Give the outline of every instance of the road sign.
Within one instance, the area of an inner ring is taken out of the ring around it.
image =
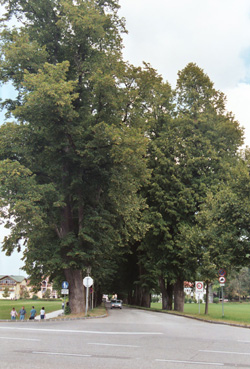
[[[83,285],[86,287],[91,287],[93,284],[93,279],[89,276],[88,276],[84,278],[83,281]]]
[[[226,278],[224,276],[220,276],[222,277],[218,277],[220,278],[218,279],[220,283],[220,284],[224,284],[226,282]]]
[[[62,282],[62,288],[64,289],[68,289],[69,285],[70,284],[66,281]]]
[[[226,270],[224,269],[219,269],[218,273],[220,277],[224,277],[226,274]]]
[[[62,289],[61,291],[61,295],[68,295],[69,293],[69,289]]]
[[[204,289],[203,282],[201,281],[196,281],[195,283],[196,293],[203,292],[203,287]]]

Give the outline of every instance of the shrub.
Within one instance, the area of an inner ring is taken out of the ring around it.
[[[217,297],[216,296],[213,300],[214,303],[219,303],[219,298]]]
[[[37,295],[33,295],[32,298],[32,300],[37,300],[38,298],[38,296]]]
[[[64,313],[65,311],[65,315],[67,315],[71,313],[71,310],[69,305],[66,305],[65,308]]]

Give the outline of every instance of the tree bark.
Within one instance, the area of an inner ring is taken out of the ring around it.
[[[184,281],[181,279],[177,279],[174,286],[174,310],[176,311],[183,312],[184,310]]]
[[[151,299],[151,294],[143,288],[142,287],[137,285],[135,291],[134,301],[134,305],[135,305],[143,307],[150,307]]]
[[[206,282],[206,295],[205,310],[205,315],[208,314],[208,309],[209,295],[209,282]]]
[[[69,284],[69,304],[71,311],[71,313],[76,314],[84,313],[86,304],[85,297],[85,289],[84,291],[82,272],[81,270],[65,269],[64,271],[65,277],[67,281]]]
[[[173,289],[173,285],[171,285],[168,281],[166,287],[165,279],[161,276],[159,279],[159,283],[162,296],[162,309],[165,310],[172,310],[172,303]]]
[[[174,286],[168,282],[167,283],[167,310],[172,310],[173,304],[173,298]]]

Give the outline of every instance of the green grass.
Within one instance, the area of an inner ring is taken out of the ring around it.
[[[0,300],[0,319],[11,319],[10,312],[14,306],[17,312],[19,312],[22,307],[23,306],[24,306],[27,313],[26,318],[28,318],[30,314],[29,314],[32,307],[33,305],[37,311],[37,316],[44,305],[46,313],[52,312],[53,311],[60,310],[62,305],[62,301],[60,300],[52,300],[48,301],[40,300],[27,300],[21,299],[23,300]]]
[[[213,303],[209,304],[208,310],[208,314],[205,316],[205,304],[200,304],[200,315],[199,312],[199,304],[184,304],[184,314],[209,320],[217,320],[231,322],[235,322],[241,324],[250,324],[250,302],[241,303],[227,302],[224,305],[224,315],[222,318],[222,303],[217,304]],[[150,308],[161,310],[161,303],[152,303]]]

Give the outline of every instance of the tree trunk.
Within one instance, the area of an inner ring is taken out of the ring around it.
[[[164,277],[160,276],[159,279],[159,284],[162,297],[162,310],[167,310],[167,292],[165,284],[165,280]]]
[[[143,307],[150,308],[151,302],[151,294],[143,289],[142,288],[142,292],[141,305]]]
[[[174,310],[176,311],[183,312],[184,310],[184,281],[180,279],[177,279],[174,286]]]
[[[85,293],[83,283],[82,272],[81,270],[65,269],[64,271],[65,277],[66,279],[69,284],[69,304],[71,311],[71,313],[75,314],[84,313],[86,304],[85,297]]]
[[[151,299],[151,294],[143,288],[142,287],[137,285],[135,291],[134,301],[134,305],[140,306],[143,307],[150,307]]]
[[[167,288],[166,286],[165,279],[161,276],[159,279],[159,283],[162,296],[162,309],[165,310],[172,310],[172,303],[173,289],[173,285],[171,285],[168,281],[167,284]]]
[[[208,314],[208,309],[209,295],[209,282],[206,282],[206,296],[205,311],[205,315]]]
[[[172,310],[173,302],[173,298],[174,286],[168,282],[167,283],[167,310]]]

